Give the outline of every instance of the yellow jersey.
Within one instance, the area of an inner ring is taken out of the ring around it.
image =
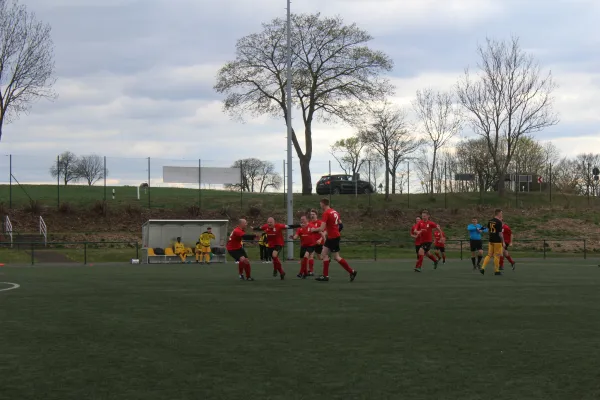
[[[174,246],[175,248],[175,252],[185,252],[185,246],[184,244],[180,242],[176,242]]]
[[[210,247],[211,243],[211,240],[215,240],[216,238],[214,234],[206,231],[207,232],[202,233],[200,236],[199,240],[201,245],[205,247]]]

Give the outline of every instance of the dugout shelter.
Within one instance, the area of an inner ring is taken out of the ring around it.
[[[189,251],[189,256],[193,255],[196,244],[200,236],[208,227],[212,227],[212,233],[216,236],[211,245],[212,255],[211,262],[226,262],[225,251],[225,247],[228,237],[228,220],[151,220],[146,221],[142,226],[142,262],[147,264],[154,263],[163,263],[180,262],[180,258],[172,253],[172,247],[176,241],[177,237],[181,237],[181,241]]]

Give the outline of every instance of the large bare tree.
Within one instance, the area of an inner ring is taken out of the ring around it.
[[[299,160],[302,179],[302,194],[312,194],[310,166],[313,149],[313,125],[316,120],[353,122],[359,114],[364,104],[374,100],[381,100],[387,95],[393,92],[393,88],[383,74],[391,70],[394,63],[385,53],[370,49],[367,45],[373,37],[355,24],[346,25],[340,17],[324,17],[318,14],[292,15],[291,31],[293,80],[292,85],[293,105],[301,114],[304,150],[294,128],[292,132],[292,141]],[[223,108],[232,116],[241,118],[247,114],[255,116],[267,114],[282,119],[287,123],[286,70],[286,20],[276,19],[263,25],[263,31],[239,39],[236,46],[236,59],[224,65],[218,73],[215,91],[226,95]]]
[[[52,88],[55,81],[53,77],[54,69],[54,48],[50,33],[50,26],[37,20],[34,14],[30,12],[16,0],[0,0],[0,141],[2,137],[4,123],[9,123],[18,118],[22,112],[26,112],[30,109],[31,103],[41,98],[53,99],[55,94]]]
[[[227,188],[232,189],[239,189],[241,186],[242,191],[253,192],[264,192],[269,188],[279,189],[282,183],[282,179],[280,175],[275,172],[275,166],[272,162],[262,160],[255,158],[248,158],[246,159],[238,160],[233,163],[232,168],[241,168],[242,182],[241,184],[226,185]]]
[[[540,131],[558,123],[558,118],[553,109],[553,99],[552,94],[556,86],[550,72],[543,74],[540,67],[533,57],[522,49],[518,38],[514,37],[507,41],[497,41],[488,38],[485,46],[479,46],[478,51],[480,57],[479,74],[473,78],[468,69],[457,85],[458,100],[467,112],[469,122],[475,133],[485,138],[487,146],[487,155],[493,162],[498,180],[497,188],[500,196],[505,194],[505,182],[503,178],[518,146],[518,140],[524,135]]]
[[[76,171],[76,175],[87,182],[89,186],[91,186],[101,179],[105,178],[105,173],[103,159],[98,155],[89,155],[85,156],[82,156],[78,158],[75,169]],[[105,172],[108,174],[108,171]]]
[[[338,164],[345,174],[355,176],[361,169],[366,160],[364,157],[364,153],[365,143],[361,141],[358,136],[353,136],[348,138],[337,140],[331,147],[330,151],[332,155],[336,160]]]
[[[426,89],[417,91],[416,98],[413,102],[413,107],[418,117],[422,130],[426,133],[429,138],[428,142],[431,149],[431,159],[427,158],[429,175],[427,179],[430,193],[434,193],[434,182],[438,159],[438,153],[447,143],[451,139],[461,131],[462,119],[460,109],[455,102],[455,97],[453,93],[447,92],[435,92],[431,89]]]
[[[421,146],[422,142],[412,133],[404,111],[397,108],[387,102],[380,107],[370,108],[369,122],[365,123],[360,132],[360,139],[373,151],[379,154],[384,159],[385,173],[385,189],[386,199],[389,199],[390,189],[390,177],[392,180],[392,193],[395,192],[396,176],[396,172],[401,162],[405,160]]]
[[[54,162],[50,169],[50,173],[53,178],[58,178],[62,180],[65,186],[71,181],[76,182],[80,177],[77,170],[78,164],[78,157],[73,153],[69,151],[65,151],[58,157],[57,162]]]

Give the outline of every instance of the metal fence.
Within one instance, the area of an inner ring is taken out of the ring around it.
[[[133,259],[140,259],[143,247],[137,242],[96,242],[87,241],[83,242],[49,242],[42,248],[39,242],[16,243],[11,249],[9,242],[0,242],[0,261],[9,264],[74,264],[89,265],[96,263],[125,263]],[[600,258],[600,245],[591,245],[591,241],[584,239],[541,239],[519,241],[509,249],[514,258],[542,259],[579,258],[585,260],[591,258]],[[416,256],[413,242],[399,242],[395,240],[343,240],[342,245],[342,255],[349,260],[377,261],[414,259]],[[466,260],[471,256],[468,240],[447,240],[446,245],[446,253],[449,261]],[[255,262],[260,260],[257,242],[247,242],[245,246],[251,260]],[[301,255],[297,254],[294,260],[299,260]],[[484,256],[488,250],[484,248]]]
[[[224,189],[223,185],[210,185],[201,182],[197,185],[180,185],[163,183],[163,166],[188,167],[232,167],[234,160],[139,158],[100,157],[100,164],[92,181],[81,179],[65,182],[64,175],[52,176],[51,170],[60,167],[60,159],[54,156],[0,155],[0,201],[10,208],[26,205],[33,201],[39,201],[44,204],[60,206],[64,202],[87,202],[102,201],[120,203],[137,204],[142,207],[157,208],[168,206],[174,197],[180,197],[189,206],[193,204],[202,209],[215,198],[211,198],[212,189]],[[425,194],[423,190],[428,184],[417,170],[414,162],[408,161],[401,164],[395,176],[395,182],[390,178],[389,191],[395,206],[406,208],[416,208],[422,206],[441,208],[461,207],[466,204],[499,204],[494,192],[479,190],[477,179],[468,174],[454,174],[446,170],[445,165],[440,165],[435,179],[434,194]],[[522,208],[547,204],[565,205],[571,207],[587,207],[600,205],[598,181],[592,175],[582,178],[575,195],[571,193],[562,193],[552,181],[552,173],[548,173],[549,180],[536,175],[524,175],[515,171],[508,175],[507,190],[508,194],[500,203],[505,207]],[[293,192],[299,195],[302,191],[300,174],[296,159],[290,169],[284,160],[266,160],[274,166],[272,172],[278,176],[280,184],[268,187],[262,197],[235,188],[221,198],[232,204],[239,203],[242,210],[250,199],[279,196],[282,208],[286,203],[286,175],[292,172],[294,184]],[[377,193],[365,195],[358,185],[346,185],[349,189],[345,197],[362,206],[371,206],[373,201],[379,201],[385,191],[385,181],[382,167],[368,160],[363,164],[359,178],[369,183]],[[312,192],[315,193],[317,183],[321,177],[333,174],[347,174],[333,158],[332,160],[312,160],[311,165]],[[180,186],[191,190],[176,193],[167,189]],[[334,198],[337,192],[331,187],[324,194]],[[257,179],[254,190],[259,192],[264,185]],[[469,181],[461,180],[469,175]]]

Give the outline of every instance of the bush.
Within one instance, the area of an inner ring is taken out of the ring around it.
[[[106,216],[108,212],[108,208],[107,203],[106,201],[96,201],[91,210],[92,212],[98,214],[96,215]]]
[[[137,206],[129,204],[127,204],[125,208],[125,212],[130,216],[137,216],[141,215],[141,209]]]
[[[73,206],[69,203],[68,202],[65,202],[61,203],[58,209],[59,212],[63,214],[71,214],[75,211]]]
[[[8,214],[8,206],[7,208],[4,202],[0,202],[0,217],[4,217],[3,216]]]
[[[188,213],[192,216],[198,216],[200,213],[200,208],[198,207],[199,206],[195,204],[188,207]]]
[[[42,208],[43,208],[41,204],[41,203],[36,200],[30,200],[29,205],[25,206],[24,211],[32,214],[37,215],[41,214]]]
[[[261,214],[261,210],[260,205],[250,205],[247,212],[248,216],[255,218],[259,217]]]

